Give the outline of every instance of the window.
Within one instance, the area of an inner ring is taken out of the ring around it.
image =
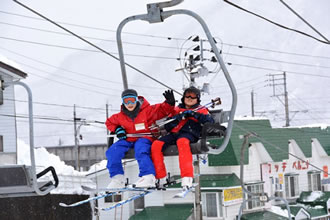
[[[271,177],[272,185],[274,185],[274,194],[271,194],[277,197],[283,197],[283,184],[281,183],[279,178],[277,177]]]
[[[308,187],[309,191],[321,191],[321,172],[319,171],[311,171],[309,172],[308,173]]]
[[[139,198],[134,200],[134,208],[135,214],[141,211],[145,208],[145,201],[143,196]]]
[[[221,201],[222,201],[222,197],[221,193],[212,192],[208,192],[206,193],[202,193],[202,208],[203,216],[206,217],[212,217],[216,218],[223,217],[223,213]]]
[[[0,135],[0,152],[3,152],[4,148],[3,150],[3,136]]]
[[[1,77],[0,75],[0,105],[4,104],[3,103],[3,95],[4,85],[3,87],[4,82]]]
[[[285,188],[286,198],[291,198],[300,196],[299,195],[299,191],[298,178],[298,174],[286,174],[285,177]]]
[[[264,190],[263,183],[259,183],[255,184],[247,185],[246,188],[249,192],[254,193],[264,193]],[[257,199],[253,199],[253,200],[247,202],[245,209],[250,210],[248,209],[253,209],[259,207],[261,207],[265,205],[264,203]],[[258,198],[258,196],[251,196],[247,194],[246,193],[247,199]]]
[[[120,194],[114,194],[116,195],[112,195],[104,198],[104,202],[107,203],[111,203],[118,202],[122,200],[122,195]]]

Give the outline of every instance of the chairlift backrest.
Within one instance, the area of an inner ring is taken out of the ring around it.
[[[163,22],[167,18],[171,16],[179,14],[183,14],[188,15],[196,19],[201,25],[206,35],[219,64],[220,64],[224,74],[232,93],[232,103],[231,108],[227,115],[228,115],[228,124],[226,132],[225,137],[222,143],[218,148],[214,149],[209,149],[208,154],[218,154],[222,153],[225,149],[229,141],[231,135],[233,124],[237,103],[237,93],[234,85],[228,71],[222,58],[210,32],[207,25],[201,17],[195,13],[191,11],[182,9],[176,10],[162,11],[166,7],[171,7],[178,4],[184,0],[174,0],[172,1],[163,2],[148,4],[147,7],[148,13],[146,14],[136,15],[128,17],[121,22],[118,27],[116,32],[118,50],[123,81],[124,89],[128,88],[127,78],[125,66],[125,62],[122,44],[121,34],[123,28],[128,22],[136,20],[143,20],[152,23]]]
[[[221,108],[217,110],[210,110],[210,113],[212,117],[215,121],[215,123],[213,124],[204,125],[203,129],[202,134],[198,142],[190,144],[190,146],[192,154],[204,154],[216,147],[208,142],[212,139],[212,140],[223,141],[223,134],[219,133],[215,136],[211,136],[206,133],[208,132],[204,132],[207,126],[213,127],[212,128],[212,130],[218,129],[216,130],[224,131],[222,128],[221,123],[223,123],[223,118],[224,113]],[[165,147],[163,150],[163,155],[166,156],[177,156],[178,154],[178,149],[176,145],[172,145]],[[133,159],[135,158],[134,154],[134,149],[132,148],[126,153],[125,158],[126,159]]]

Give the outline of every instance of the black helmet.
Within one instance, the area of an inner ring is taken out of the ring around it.
[[[188,87],[190,88],[185,89],[183,96],[181,100],[182,103],[184,103],[184,97],[186,94],[187,93],[192,93],[196,94],[197,99],[197,103],[199,104],[201,100],[200,99],[201,93],[199,89],[193,86]]]
[[[123,91],[121,96],[122,98],[129,95],[136,96],[138,96],[137,91],[133,89],[127,89]]]

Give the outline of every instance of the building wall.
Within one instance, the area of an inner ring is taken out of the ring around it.
[[[271,158],[264,149],[261,143],[253,143],[249,148],[249,164],[244,165],[244,182],[264,182],[264,189],[270,196],[270,187],[272,184],[270,181],[270,177],[279,177],[279,174],[283,175],[283,183],[284,199],[285,197],[285,186],[284,175],[290,173],[295,173],[299,174],[299,192],[308,190],[308,179],[307,172],[316,169],[306,163],[305,163],[294,157],[289,155],[287,160],[283,160],[282,162],[272,162]],[[169,190],[167,191],[153,192],[153,193],[144,197],[145,206],[162,206],[165,204],[194,203],[194,194],[192,193],[188,194],[184,199],[173,199],[174,194],[178,192],[176,191]],[[308,161],[314,165],[321,168],[326,165],[330,166],[330,158],[324,151],[322,146],[315,140],[311,146],[312,150],[312,158],[305,158],[298,146],[295,142],[291,141],[291,143],[288,147],[290,154],[298,155],[303,159]],[[229,174],[234,173],[240,178],[240,166],[215,166],[209,167],[208,165],[201,162],[200,165],[201,174]],[[222,206],[224,219],[229,220],[235,220],[239,211],[241,203]],[[138,177],[138,166],[136,161],[130,162],[125,165],[125,176],[130,178],[130,183],[134,183]],[[180,175],[179,165],[177,156],[173,156],[169,157],[165,157],[165,163],[168,171],[173,175]],[[127,213],[127,218],[134,214],[134,203],[132,202],[123,206],[123,212]],[[115,210],[107,212],[101,212],[101,219],[114,219]],[[107,185],[110,180],[107,171],[105,171],[104,178],[98,182],[106,181],[103,185]],[[253,210],[260,210],[264,208],[268,208],[273,204],[273,200],[271,203],[267,203],[262,207],[256,208]],[[321,179],[328,178],[322,175]]]
[[[79,146],[80,151],[79,156],[81,170],[85,170],[85,171],[89,169],[91,165],[106,159],[105,152],[106,152],[108,148],[105,144],[100,146],[100,144],[98,145],[90,145],[86,146],[86,145]],[[66,163],[68,165],[74,166],[75,168],[76,162],[76,154],[75,147],[73,146],[61,146],[59,147],[46,147],[46,150],[50,153],[54,154],[60,157],[60,159]]]
[[[15,100],[14,93],[14,86],[7,87],[3,92],[4,103],[0,107],[0,133],[3,137],[3,150],[6,155],[2,157],[0,152],[0,164],[16,163],[17,159],[16,157],[17,147],[16,123],[15,117],[10,117],[15,115],[15,102],[11,100]],[[0,72],[1,77],[7,82],[12,82],[13,78]]]

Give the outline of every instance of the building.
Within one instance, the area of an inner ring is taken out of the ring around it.
[[[7,164],[16,164],[17,160],[17,139],[16,118],[15,116],[16,112],[15,105],[15,101],[14,86],[9,86],[4,89],[4,83],[8,83],[22,79],[26,78],[27,74],[20,70],[0,60],[0,79],[2,83],[0,83],[2,85],[0,89],[0,143],[0,165]]]
[[[86,145],[79,145],[79,162],[80,170],[83,171],[87,171],[91,166],[92,165],[98,162],[106,159],[105,153],[108,148],[109,147],[105,144],[90,144]],[[76,163],[76,159],[77,159],[75,146],[69,145],[71,146],[51,146],[45,147],[48,152],[58,156],[60,157],[61,161],[64,161],[66,165],[69,165],[75,167]]]
[[[287,219],[285,209],[282,202],[271,198],[282,197],[290,203],[291,213],[297,219],[326,219],[330,217],[329,184],[328,168],[330,164],[330,128],[315,127],[311,128],[272,128],[268,120],[262,120],[236,120],[230,141],[225,151],[219,155],[200,155],[200,180],[203,219],[224,219],[233,220],[237,218],[242,202],[249,199],[243,208],[241,219],[264,219],[266,215],[270,219]],[[169,190],[167,191],[156,191],[148,195],[107,212],[100,212],[100,219],[152,219],[152,216],[158,216],[157,219],[167,219],[175,216],[179,219],[193,219],[195,195],[191,193],[184,198],[172,198],[177,191]],[[246,190],[256,193],[266,193],[272,200],[261,201],[259,197],[247,196],[243,199],[240,176],[241,149],[245,135],[251,132],[256,133],[259,137],[250,137],[244,152],[244,175],[243,179]],[[107,186],[110,181],[108,171],[104,169],[87,174],[100,188]],[[131,183],[137,180],[138,169],[136,161],[124,161],[125,175]],[[301,201],[305,201],[305,194],[324,191],[321,197],[322,203],[312,203],[309,208],[302,208]],[[98,201],[98,206],[103,207],[111,206],[115,202],[130,197],[135,192],[126,192],[122,194]],[[164,158],[169,173],[175,177],[179,177],[178,160],[177,156]],[[318,213],[315,209],[323,210]],[[181,190],[178,183],[177,190]]]

